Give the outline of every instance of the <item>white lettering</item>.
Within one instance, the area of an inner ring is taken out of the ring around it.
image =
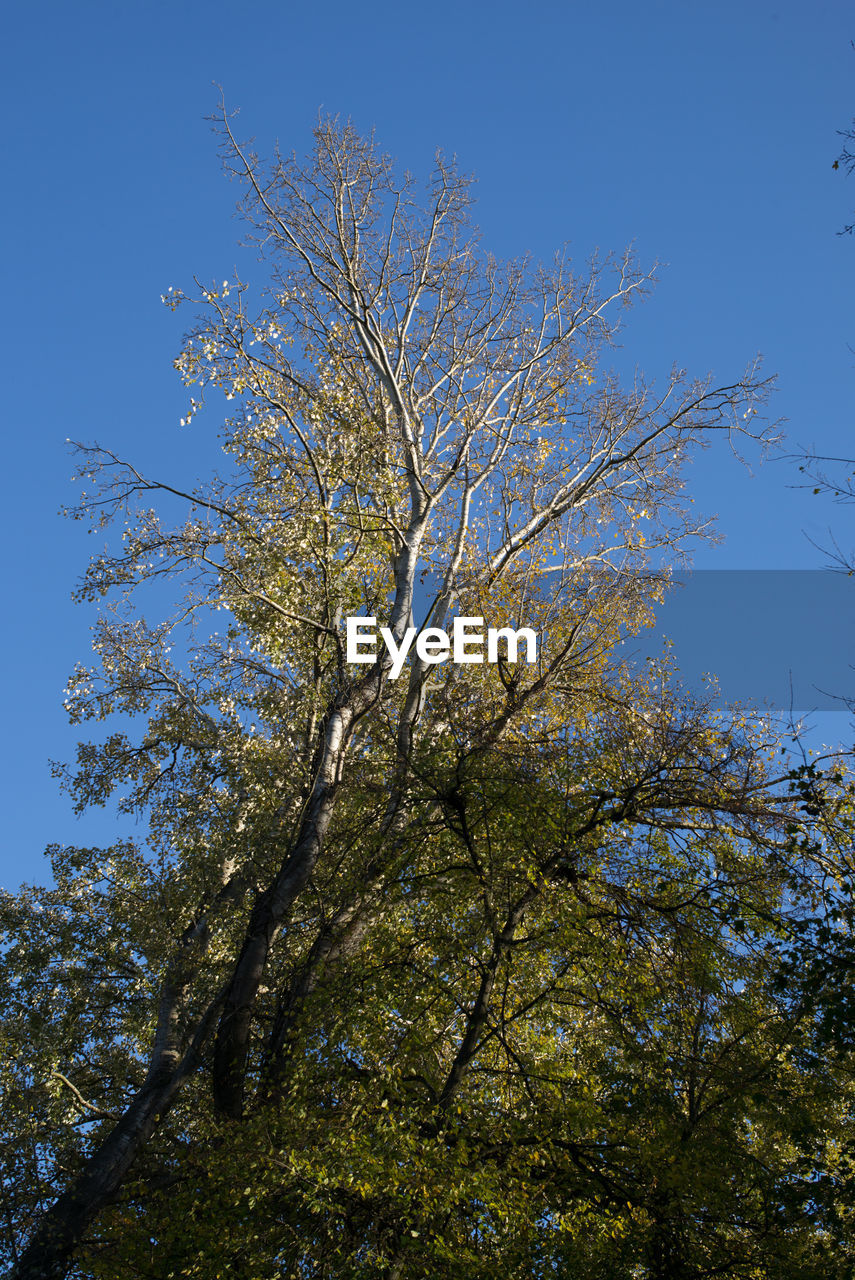
[[[380,634],[383,639],[387,649],[393,660],[393,664],[390,673],[390,678],[395,681],[400,674],[405,660],[416,634],[416,627],[409,627],[404,634],[400,648],[396,643],[392,631],[386,627],[380,627]]]
[[[456,617],[453,626],[453,641],[443,628],[428,627],[418,633],[413,625],[405,630],[399,644],[390,627],[380,627],[379,634],[391,659],[390,679],[398,680],[415,640],[415,653],[424,664],[433,665],[445,661],[451,656],[456,664],[484,663],[483,653],[470,651],[470,646],[484,646],[483,617]],[[519,660],[520,641],[525,642],[525,660],[530,664],[537,661],[538,635],[530,628],[487,628],[486,646],[487,652],[486,662],[494,664],[499,661],[499,643],[504,640],[508,662],[515,663]],[[376,617],[355,616],[346,619],[346,658],[349,663],[374,663],[377,659],[376,647],[378,638],[375,630]]]
[[[524,639],[526,647],[526,661],[533,664],[537,658],[537,638],[535,633],[532,629],[524,627],[516,631],[509,627],[496,628],[489,628],[487,638],[487,661],[495,664],[498,660],[498,640],[503,637],[507,643],[508,662],[515,664],[518,660],[518,644],[520,637]]]
[[[346,624],[346,660],[350,663],[370,663],[374,661],[376,656],[373,652],[369,654],[361,652],[361,646],[375,643],[376,635],[369,636],[361,634],[363,627],[373,627],[376,622],[376,617],[348,617]]]
[[[446,632],[439,628],[429,627],[419,633],[416,643],[416,652],[419,659],[427,664],[435,664],[444,660],[449,656],[450,648],[449,638]]]
[[[453,631],[453,662],[460,664],[483,663],[483,654],[467,654],[466,645],[472,643],[483,643],[482,635],[469,635],[469,627],[483,627],[483,617],[455,617]]]

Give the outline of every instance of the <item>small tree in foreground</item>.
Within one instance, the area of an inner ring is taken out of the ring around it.
[[[767,727],[681,699],[665,669],[642,681],[620,665],[618,641],[647,621],[663,580],[651,567],[706,530],[681,499],[683,465],[713,432],[750,435],[766,385],[754,372],[722,388],[674,374],[663,387],[623,385],[600,367],[622,308],[651,283],[628,256],[575,273],[566,262],[500,264],[480,251],[469,222],[470,184],[440,158],[425,195],[349,127],[320,126],[309,164],[278,158],[267,168],[237,142],[222,114],[226,163],[245,183],[244,211],[269,269],[269,290],[254,312],[242,280],[166,300],[203,309],[176,362],[186,382],[234,402],[222,436],[229,471],[189,494],[148,479],[104,448],[82,448],[82,471],[95,484],[76,512],[122,528],[122,546],[94,560],[80,595],[119,597],[96,631],[97,667],[75,673],[68,703],[77,722],[132,714],[144,728],[83,745],[67,783],[82,807],[121,792],[123,809],[149,816],[147,846],[53,850],[54,888],[4,896],[4,1246],[16,1280],[64,1276],[663,1276],[845,1274],[853,1250],[844,1198],[851,1138],[851,1059],[845,1046],[823,1057],[824,970],[804,961],[845,938],[852,791],[839,771],[779,775]],[[409,625],[443,627],[459,615],[539,633],[537,661],[437,665],[416,654],[395,680],[388,652],[359,667],[346,661],[343,623],[350,615],[373,616],[399,645]],[[168,577],[182,583],[178,616],[150,626],[128,604],[136,588]],[[178,497],[188,509],[175,525],[146,504]]]

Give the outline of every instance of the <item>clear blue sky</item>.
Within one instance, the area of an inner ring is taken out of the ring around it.
[[[655,297],[632,316],[618,360],[655,376],[676,363],[728,380],[759,350],[780,382],[774,405],[793,441],[830,453],[854,453],[855,321],[851,307],[855,239],[835,235],[855,205],[855,181],[831,169],[842,129],[855,113],[855,16],[850,3],[593,0],[544,3],[326,4],[179,2],[35,1],[6,9],[3,107],[6,188],[2,211],[5,270],[5,625],[1,634],[5,678],[4,815],[0,884],[41,877],[40,854],[47,842],[106,842],[116,826],[108,814],[77,822],[48,774],[48,758],[70,759],[74,740],[62,710],[62,688],[75,660],[87,660],[91,612],[69,603],[69,593],[94,545],[81,528],[59,519],[57,509],[72,498],[66,437],[100,441],[165,478],[187,481],[212,465],[216,422],[203,418],[189,431],[178,428],[186,397],[171,366],[184,317],[168,315],[158,300],[168,285],[228,275],[235,261],[234,189],[222,178],[207,121],[220,83],[260,148],[306,149],[318,109],[351,117],[416,173],[425,172],[438,145],[479,176],[479,218],[486,246],[498,254],[546,256],[566,240],[577,255],[635,242],[642,260],[668,263]],[[690,481],[699,506],[719,513],[725,546],[700,552],[696,564],[716,568],[810,568],[823,562],[803,534],[822,540],[829,524],[851,544],[851,514],[787,487],[796,477],[781,461],[749,475],[723,449],[704,454]]]

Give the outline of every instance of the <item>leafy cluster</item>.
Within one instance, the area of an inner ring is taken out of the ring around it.
[[[201,311],[176,364],[197,398],[226,396],[225,474],[187,493],[147,478],[103,447],[80,450],[89,488],[76,512],[122,534],[89,568],[81,598],[107,602],[95,633],[96,664],[73,675],[67,706],[78,724],[121,720],[62,776],[80,806],[117,801],[148,824],[144,846],[51,850],[54,886],[2,896],[2,1255],[17,1280],[37,1277],[356,1278],[842,1276],[852,1273],[853,1029],[841,982],[855,970],[851,906],[853,785],[838,763],[789,769],[771,724],[746,712],[723,713],[685,697],[665,663],[641,677],[622,663],[620,641],[644,625],[668,578],[661,559],[708,530],[681,497],[685,462],[713,431],[750,436],[766,386],[754,372],[723,388],[672,375],[663,390],[638,379],[628,390],[601,368],[615,309],[650,282],[628,257],[575,274],[566,265],[499,264],[480,251],[469,222],[469,184],[441,158],[425,197],[353,129],[322,124],[310,164],[279,158],[264,169],[221,117],[227,158],[247,185],[246,213],[270,264],[270,289],[253,316],[243,281],[198,288]],[[343,619],[371,615],[395,633],[465,615],[539,630],[538,662],[432,666],[416,658],[395,682],[384,654],[359,669],[345,662]],[[151,626],[133,606],[138,591],[178,584],[178,613]],[[173,288],[164,298],[173,310],[191,299]]]

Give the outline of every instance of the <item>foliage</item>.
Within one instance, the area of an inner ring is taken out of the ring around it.
[[[852,1060],[848,1016],[834,987],[851,952],[852,784],[839,766],[783,770],[771,725],[690,702],[664,663],[642,677],[622,665],[620,640],[646,623],[667,579],[659,561],[709,529],[681,498],[683,466],[712,431],[750,435],[765,387],[753,370],[733,385],[619,383],[600,363],[616,329],[611,312],[650,284],[628,256],[576,276],[567,265],[499,264],[481,252],[469,224],[469,183],[440,158],[425,198],[350,127],[321,124],[309,166],[279,158],[265,170],[221,118],[227,161],[246,183],[245,210],[270,267],[270,290],[253,316],[245,282],[199,288],[202,311],[176,363],[196,395],[236,401],[223,430],[229,472],[188,494],[149,480],[104,448],[81,448],[82,470],[93,486],[73,514],[122,527],[122,543],[93,560],[81,597],[114,599],[96,629],[96,666],[75,672],[67,705],[79,724],[129,716],[143,728],[84,743],[65,781],[80,806],[118,801],[149,821],[145,846],[51,850],[54,886],[2,898],[4,1253],[15,1277],[516,1277],[844,1276],[851,1273]],[[536,664],[430,665],[415,657],[396,681],[385,656],[360,669],[344,662],[343,618],[372,614],[399,639],[409,622],[441,626],[455,615],[535,628],[544,639]],[[135,592],[176,578],[180,612],[152,626],[132,609]],[[162,514],[168,497],[188,505],[177,525]]]

